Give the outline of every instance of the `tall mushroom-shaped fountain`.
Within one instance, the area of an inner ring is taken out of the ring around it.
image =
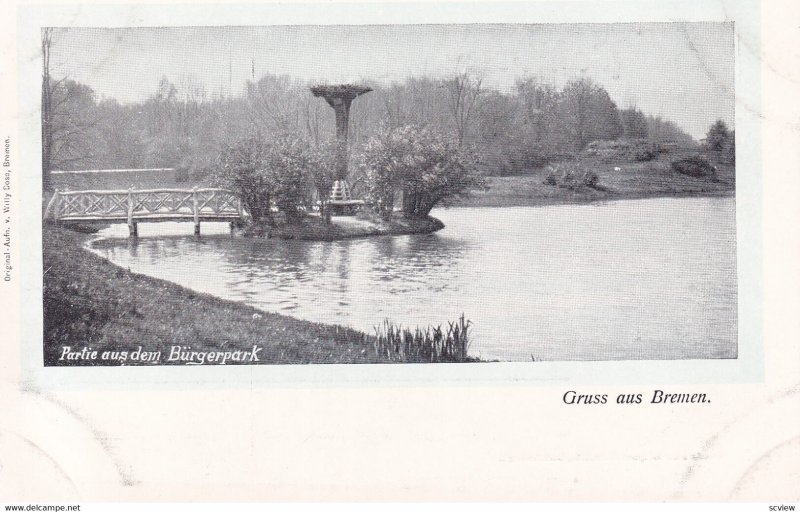
[[[339,85],[320,85],[311,87],[312,94],[316,97],[323,97],[334,110],[335,114],[337,143],[336,148],[336,180],[331,191],[330,204],[338,211],[348,210],[353,204],[361,202],[351,200],[347,182],[348,170],[348,133],[350,106],[355,98],[373,90],[368,87],[351,84],[343,84]]]

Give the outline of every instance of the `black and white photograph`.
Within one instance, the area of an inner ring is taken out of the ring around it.
[[[8,1],[0,41],[0,383],[0,509],[87,512],[122,509],[257,510],[265,504],[433,504],[534,503],[546,508],[709,508],[788,512],[800,505],[800,315],[800,209],[800,99],[800,4],[786,0],[582,0],[357,2],[293,0],[242,2]]]
[[[504,362],[737,359],[736,164],[734,24],[727,22],[645,23],[342,25],[102,28],[42,27],[41,142],[42,161],[43,351],[45,365],[153,365]]]

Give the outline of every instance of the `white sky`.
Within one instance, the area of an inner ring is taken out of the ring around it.
[[[601,83],[620,107],[635,105],[648,114],[658,114],[674,121],[699,140],[717,118],[734,125],[734,50],[732,23],[630,23],[626,24],[464,25],[305,26],[150,28],[79,28],[59,29],[54,36],[51,61],[54,76],[66,75],[92,87],[98,94],[125,102],[141,100],[154,93],[161,76],[165,76],[179,88],[190,81],[201,82],[210,96],[215,93],[241,92],[254,64],[256,78],[265,73],[288,74],[300,79],[331,83],[373,80],[387,83],[413,76],[441,77],[464,69],[481,73],[487,87],[510,91],[516,78],[533,74],[561,88],[566,81],[585,75]]]

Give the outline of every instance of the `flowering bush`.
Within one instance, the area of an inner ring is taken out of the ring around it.
[[[466,195],[473,189],[485,186],[484,178],[478,171],[474,154],[458,145],[455,141],[429,129],[412,126],[405,126],[384,133],[369,140],[359,158],[359,166],[366,176],[369,200],[375,209],[385,217],[391,216],[396,192],[402,192],[402,211],[406,217],[426,217],[437,204],[444,203],[455,197]]]
[[[218,181],[232,189],[240,195],[246,208],[256,222],[272,223],[271,205],[273,204],[290,219],[295,218],[311,200],[311,188],[315,187],[324,203],[333,181],[332,164],[325,148],[318,148],[302,138],[288,135],[269,140],[251,137],[228,146],[221,152]]]
[[[239,194],[245,207],[255,222],[271,221],[271,201],[274,178],[268,163],[268,155],[269,149],[265,141],[252,137],[225,147],[219,156],[219,175],[215,177],[218,183],[228,187]]]

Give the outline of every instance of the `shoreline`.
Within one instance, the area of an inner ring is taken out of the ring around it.
[[[478,208],[517,208],[526,207],[537,208],[559,206],[574,206],[600,204],[613,202],[671,198],[675,199],[694,198],[736,198],[736,192],[733,188],[729,190],[711,190],[703,192],[687,191],[667,191],[652,193],[643,193],[617,194],[600,197],[563,197],[541,198],[504,198],[504,204],[482,203],[474,197],[465,199],[453,204],[437,207],[432,213],[439,209]],[[327,230],[313,216],[310,231],[295,230],[280,225],[271,236],[243,234],[240,230],[236,236],[272,238],[283,240],[318,241],[326,242],[366,238],[377,236],[397,236],[436,233],[447,226],[437,217],[430,215],[422,221],[425,225],[413,227],[395,225],[388,227],[375,224],[364,229],[357,229],[352,232]],[[63,228],[84,235],[91,235],[113,224],[107,223],[77,223],[71,227]],[[103,236],[87,239],[88,244],[105,239]],[[319,236],[313,231],[318,227],[323,227]],[[352,217],[340,216],[333,219],[346,219]],[[468,204],[476,201],[480,204]],[[87,245],[87,251],[92,249]]]
[[[280,223],[274,226],[249,226],[236,229],[236,237],[308,241],[323,241],[328,242],[382,236],[395,236],[421,234],[430,234],[444,229],[445,224],[437,218],[430,216],[423,218],[407,219],[399,217],[384,221],[377,221],[372,218],[349,216],[334,217],[331,225],[322,224],[316,216],[309,216],[295,224]],[[62,228],[85,235],[95,235],[101,230],[115,224],[124,225],[124,222],[76,222]],[[89,244],[106,239],[100,235],[88,240]]]
[[[399,215],[387,220],[380,219],[367,213],[360,213],[353,216],[334,216],[331,224],[323,224],[317,216],[309,216],[293,224],[285,223],[270,227],[250,229],[252,231],[263,229],[266,233],[250,234],[245,232],[244,236],[272,238],[284,240],[325,241],[332,241],[363,238],[378,236],[388,236],[422,234],[430,234],[442,229],[446,226],[437,218],[430,216],[423,218],[405,218]]]
[[[620,194],[603,197],[577,197],[571,198],[567,197],[551,198],[521,198],[517,200],[513,198],[504,199],[504,204],[495,204],[490,201],[483,203],[473,197],[445,207],[446,208],[506,208],[531,207],[535,208],[555,206],[566,206],[600,204],[611,202],[672,198],[676,199],[697,198],[717,198],[736,197],[735,190],[716,190],[699,193],[692,191],[668,191],[652,193]],[[479,204],[467,204],[471,201]]]

